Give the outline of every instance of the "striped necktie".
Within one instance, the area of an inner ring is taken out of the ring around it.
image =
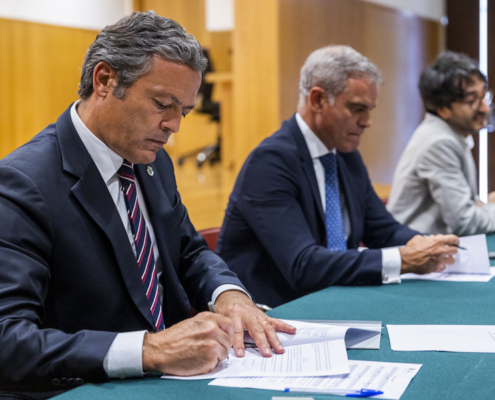
[[[155,325],[157,331],[164,330],[164,325],[162,311],[162,307],[159,295],[153,248],[145,220],[141,212],[138,201],[133,166],[134,165],[125,160],[122,166],[118,171],[118,175],[120,179],[133,235],[135,243],[136,249],[137,266],[141,274],[141,278],[146,294]]]
[[[327,248],[332,251],[347,250],[347,244],[345,238],[340,200],[337,164],[336,154],[330,153],[319,158],[325,170],[325,192],[326,202],[325,221],[327,233]]]

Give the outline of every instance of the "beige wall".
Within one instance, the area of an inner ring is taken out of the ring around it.
[[[4,19],[0,19],[0,100],[0,159],[30,139],[47,125],[56,121],[57,117],[74,101],[78,99],[77,93],[81,67],[86,50],[94,40],[97,32],[79,29],[61,27]]]

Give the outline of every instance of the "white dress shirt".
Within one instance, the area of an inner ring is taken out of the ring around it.
[[[123,164],[123,158],[107,146],[88,129],[80,118],[76,110],[79,102],[75,102],[71,108],[70,113],[73,124],[79,136],[99,171],[117,208],[135,255],[136,247],[119,178],[117,172]],[[104,359],[104,368],[110,378],[138,377],[143,375],[142,366],[142,352],[144,336],[147,331],[119,333],[114,340]],[[161,276],[162,264],[153,229],[138,180],[135,180],[136,189],[139,205],[147,226],[153,248],[157,277]],[[238,290],[248,294],[239,286],[227,284],[219,286],[212,295],[212,301],[215,302],[218,296],[226,290]],[[163,287],[159,284],[158,288],[161,302],[163,299]]]
[[[330,153],[336,154],[336,148],[329,150],[308,126],[299,113],[296,113],[296,120],[306,142],[308,149],[313,160],[313,164],[324,213],[326,210],[325,177],[325,170],[319,158]],[[384,284],[395,283],[400,283],[401,256],[398,247],[382,248],[382,281]],[[350,219],[342,192],[340,192],[340,200],[345,236],[346,241],[351,233]]]

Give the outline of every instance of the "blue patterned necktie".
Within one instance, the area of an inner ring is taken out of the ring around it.
[[[319,158],[325,170],[325,192],[326,202],[325,221],[327,233],[327,248],[332,251],[347,250],[347,246],[345,238],[340,200],[338,177],[337,159],[335,154],[329,153]]]
[[[163,330],[164,326],[161,302],[159,296],[157,277],[152,243],[146,223],[139,206],[137,195],[133,165],[125,159],[122,166],[118,171],[118,175],[120,179],[133,235],[135,243],[136,249],[137,266],[140,272],[143,288],[146,292],[146,294],[155,325],[157,331]]]

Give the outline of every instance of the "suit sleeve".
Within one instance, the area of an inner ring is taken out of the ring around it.
[[[495,204],[489,203],[479,208],[472,196],[470,186],[462,171],[462,159],[453,142],[446,141],[437,141],[425,151],[418,164],[418,175],[427,182],[429,191],[434,201],[439,205],[442,218],[445,224],[452,228],[454,234],[464,236],[495,231]]]
[[[67,333],[54,329],[43,328],[44,304],[50,283],[50,270],[49,263],[52,247],[53,233],[44,199],[37,187],[28,177],[13,168],[1,167],[0,172],[0,266],[0,389],[11,390],[51,390],[62,389],[60,383],[73,377],[72,382],[79,378],[78,382],[100,382],[109,380],[103,368],[103,360],[116,334],[108,332],[82,331],[75,333]]]
[[[306,219],[304,211],[299,201],[301,187],[298,180],[302,172],[296,170],[302,166],[299,158],[293,157],[282,149],[259,147],[252,154],[247,162],[237,204],[244,218],[287,281],[296,292],[304,294],[335,285],[381,284],[381,250],[356,251],[352,250],[346,252],[338,251],[333,252],[318,244]]]

